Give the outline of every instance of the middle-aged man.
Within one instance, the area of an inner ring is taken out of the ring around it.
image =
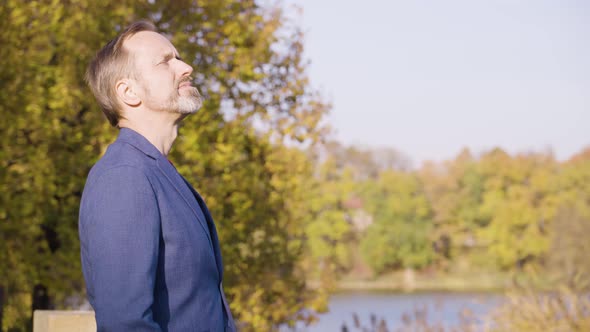
[[[95,311],[98,331],[235,331],[235,326],[222,287],[223,267],[215,224],[202,198],[166,158],[176,137],[179,123],[184,117],[199,110],[202,102],[198,90],[191,85],[192,67],[182,61],[173,45],[148,22],[137,22],[128,27],[99,51],[87,70],[87,81],[110,123],[120,129],[119,136],[89,173],[81,201],[79,226],[82,265],[89,300]]]

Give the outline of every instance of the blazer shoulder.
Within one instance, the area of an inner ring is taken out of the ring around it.
[[[106,173],[112,173],[112,170],[124,168],[127,169],[132,169],[139,174],[140,173],[149,179],[153,173],[153,171],[156,166],[156,160],[126,142],[117,141],[110,145],[105,153],[91,169],[89,173],[86,185],[90,184]]]

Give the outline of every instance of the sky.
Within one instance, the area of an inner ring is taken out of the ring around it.
[[[304,10],[296,19],[305,32],[305,56],[310,60],[309,75],[312,83],[334,106],[327,120],[334,130],[334,137],[343,143],[375,147],[392,147],[404,153],[418,165],[427,160],[440,161],[452,159],[466,146],[476,155],[497,146],[512,154],[516,153],[552,151],[559,160],[565,160],[590,145],[590,1],[547,0],[463,0],[352,1],[346,0],[289,0],[285,2],[287,8],[295,4]]]

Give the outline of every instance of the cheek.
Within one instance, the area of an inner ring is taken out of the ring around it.
[[[144,91],[146,92],[148,98],[153,99],[157,99],[168,98],[171,93],[177,93],[177,89],[174,74],[165,68],[162,68],[158,70],[145,73],[142,75],[143,85],[145,87]]]

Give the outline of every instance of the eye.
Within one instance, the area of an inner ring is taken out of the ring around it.
[[[166,57],[157,64],[159,65],[168,65],[169,63],[173,58],[174,57]]]

